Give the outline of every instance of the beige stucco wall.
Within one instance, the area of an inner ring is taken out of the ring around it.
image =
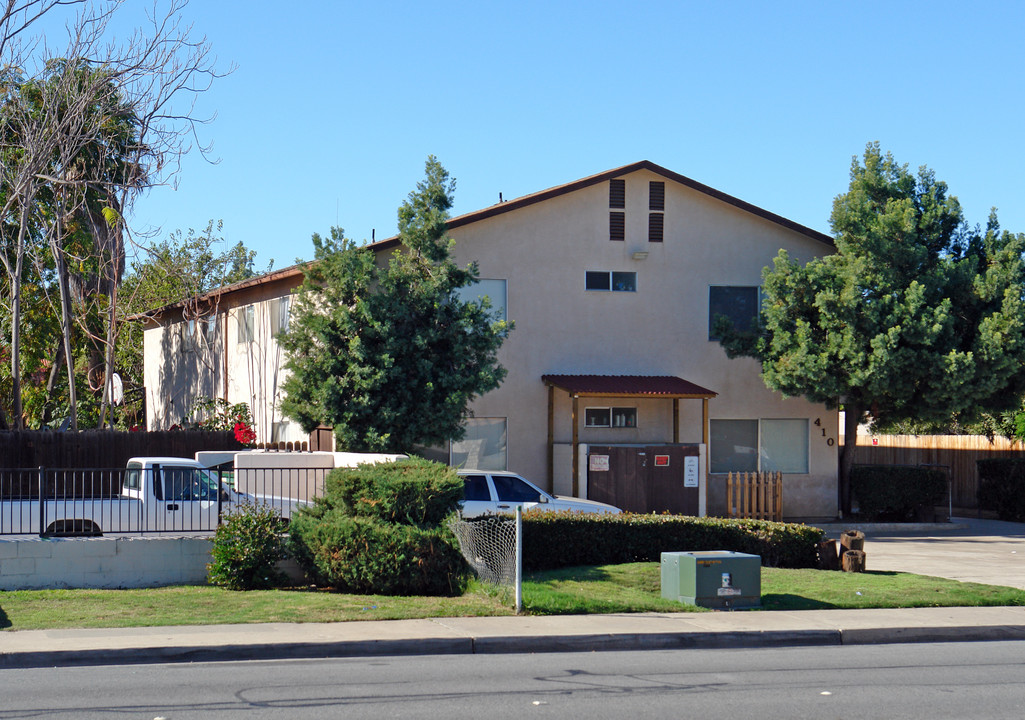
[[[605,181],[454,228],[455,258],[459,263],[478,262],[481,277],[507,280],[507,316],[517,324],[498,357],[509,373],[501,387],[472,403],[475,417],[507,417],[508,467],[550,489],[547,479],[547,390],[540,378],[545,374],[606,374],[677,375],[719,394],[710,403],[710,419],[805,418],[809,424],[809,474],[784,476],[784,514],[791,518],[828,518],[836,516],[837,413],[798,398],[786,399],[766,389],[753,359],[728,360],[718,343],[708,340],[709,285],[760,285],[762,271],[783,247],[802,262],[831,251],[823,242],[647,170],[626,174],[626,241],[609,241],[609,182]],[[301,278],[261,285],[221,298],[220,344],[207,350],[211,356],[180,354],[175,325],[146,330],[146,376],[149,428],[164,428],[180,420],[186,398],[205,393],[252,405],[260,440],[270,440],[271,424],[281,420],[277,405],[284,358],[270,334],[271,314],[279,297],[289,293]],[[672,438],[672,401],[581,401],[581,406],[637,406],[637,429],[586,429],[581,426],[579,440],[584,443],[669,442]],[[573,453],[560,450],[572,439],[569,397],[557,391],[555,407],[556,477],[565,479]],[[586,292],[584,281],[586,270],[637,272],[637,292]],[[648,243],[648,182],[665,181],[664,243]],[[702,441],[701,400],[680,400],[680,441]],[[239,309],[252,302],[256,308],[256,342],[241,348],[237,343]],[[708,477],[707,500],[710,514],[725,512],[724,476]],[[300,428],[292,422],[282,440],[303,440]],[[644,260],[631,259],[637,251],[649,253]]]
[[[272,314],[277,312],[279,298],[290,294],[293,283],[259,287],[224,298],[215,308],[218,319],[216,337],[209,340],[201,334],[186,343],[188,323],[179,317],[164,318],[164,325],[150,325],[144,332],[145,381],[147,396],[147,427],[152,430],[165,429],[183,420],[196,396],[224,398],[233,404],[243,402],[248,403],[252,411],[258,442],[282,441],[293,442],[309,439],[297,423],[288,422],[272,437],[273,425],[284,421],[280,412],[281,387],[287,375],[284,353],[272,335]],[[239,342],[239,323],[249,305],[254,306],[254,340],[248,343]]]
[[[508,317],[517,324],[499,355],[509,374],[501,388],[477,400],[472,407],[475,416],[508,417],[508,468],[547,485],[547,390],[540,378],[545,374],[590,374],[677,375],[720,394],[710,402],[710,419],[808,418],[810,431],[809,475],[786,475],[783,506],[788,517],[824,518],[836,515],[837,414],[802,399],[786,399],[764,388],[756,361],[745,359],[728,360],[718,343],[707,339],[709,285],[760,285],[762,271],[782,247],[802,262],[830,250],[823,243],[645,170],[626,176],[626,242],[609,241],[608,181],[452,230],[456,259],[461,263],[477,260],[482,278],[506,278]],[[637,405],[638,429],[592,429],[580,428],[580,442],[643,442],[672,440],[671,401],[581,401],[581,406]],[[637,292],[600,292],[584,290],[585,270],[636,271]],[[648,181],[666,181],[664,243],[648,243]],[[680,400],[680,441],[701,442],[701,401]],[[555,442],[571,441],[570,401],[565,393],[556,392]],[[723,476],[710,476],[708,490],[709,512],[724,511]],[[649,253],[644,261],[630,258],[636,250]]]

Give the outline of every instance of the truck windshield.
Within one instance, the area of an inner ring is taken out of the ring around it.
[[[184,501],[195,500],[216,501],[218,494],[218,485],[216,479],[210,475],[202,468],[166,467],[162,468],[163,479],[164,501]]]

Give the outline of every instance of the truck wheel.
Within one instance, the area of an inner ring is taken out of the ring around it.
[[[45,535],[64,537],[93,536],[102,536],[101,530],[93,521],[81,520],[62,520],[53,522],[47,529]]]

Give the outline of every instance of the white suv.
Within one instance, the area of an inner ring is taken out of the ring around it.
[[[610,505],[581,498],[554,496],[548,494],[515,473],[500,471],[462,469],[457,473],[464,478],[465,495],[462,507],[462,517],[471,517],[490,514],[513,513],[518,504],[525,510],[536,508],[547,511],[565,511],[603,513],[621,513],[620,509]]]

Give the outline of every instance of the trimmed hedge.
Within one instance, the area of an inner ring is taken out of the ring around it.
[[[598,515],[530,511],[523,515],[523,569],[534,571],[581,565],[595,565],[660,560],[662,552],[724,550],[760,555],[763,566],[801,568],[817,566],[817,545],[824,537],[824,530],[806,525],[765,521],[630,513]]]
[[[416,458],[394,463],[362,465],[354,469],[338,469],[329,473],[325,481],[325,495],[293,517],[290,527],[292,551],[301,566],[318,584],[331,585],[345,592],[398,595],[457,595],[464,592],[469,570],[446,520],[454,513],[463,495],[463,481],[451,467]]]
[[[399,462],[362,465],[357,468],[341,468],[331,471],[325,479],[325,496],[336,502],[351,516],[375,518],[384,522],[423,525],[438,525],[456,508],[463,497],[464,482],[450,467],[419,458],[413,458]]]
[[[979,480],[977,495],[979,508],[996,512],[1000,520],[1016,522],[1025,522],[1025,461],[1011,458],[994,458],[977,461]]]
[[[296,553],[300,563],[319,583],[332,585],[343,592],[392,595],[459,595],[465,590],[466,580],[465,563],[447,526],[424,528],[413,525],[380,522],[374,519],[333,513],[318,521],[308,516],[301,516],[293,521],[294,537],[302,537],[303,551]]]
[[[943,472],[930,468],[865,465],[851,468],[851,491],[859,506],[859,514],[866,519],[902,522],[915,520],[919,508],[930,508],[943,502],[947,491],[947,479]]]

